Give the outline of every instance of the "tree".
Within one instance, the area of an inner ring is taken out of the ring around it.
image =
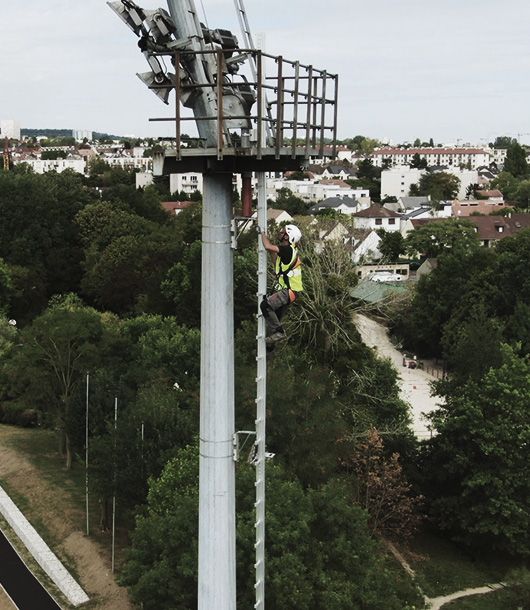
[[[354,188],[365,188],[369,189],[371,198],[376,201],[379,201],[381,188],[380,183],[380,178],[382,169],[374,166],[372,161],[369,157],[358,162],[357,167],[357,175],[356,179],[349,179],[345,181]]]
[[[406,481],[399,460],[399,453],[393,453],[388,457],[384,456],[383,441],[376,428],[372,428],[367,434],[366,438],[358,444],[351,458],[352,466],[357,478],[356,499],[360,506],[369,513],[369,525],[373,532],[385,536],[393,537],[402,540],[411,536],[416,530],[420,522],[419,505],[421,499],[411,495],[411,485]]]
[[[466,307],[459,308],[453,312],[451,319],[444,327],[443,332],[442,343],[445,360],[452,372],[453,378],[461,380],[473,379],[478,380],[493,366],[498,366],[501,360],[500,345],[502,338],[502,329],[499,321],[492,316],[492,312],[486,311],[485,304],[481,303],[469,309],[466,302]]]
[[[4,260],[0,258],[0,316],[4,315],[8,312],[13,294],[13,286],[12,275],[8,265],[6,264]]]
[[[301,345],[326,354],[340,351],[343,346],[357,341],[357,335],[352,322],[353,300],[348,292],[357,284],[357,275],[348,253],[341,247],[335,244],[326,244],[324,250],[318,254],[311,252],[304,252],[304,296],[299,308],[294,308],[293,315],[287,323],[292,330],[288,330],[288,334],[293,334],[300,338]]]
[[[520,181],[518,185],[512,200],[518,207],[523,208],[527,210],[530,209],[530,179]]]
[[[481,306],[487,307],[487,313],[493,313],[500,294],[496,252],[492,249],[482,248],[477,244],[468,248],[449,248],[430,252],[438,255],[436,268],[428,275],[419,280],[411,306],[400,310],[394,321],[394,331],[401,341],[412,351],[428,356],[442,356],[442,337],[445,327],[456,313],[461,324],[468,319],[470,312]],[[428,233],[424,233],[426,246],[418,245],[421,251],[429,247],[433,241]],[[427,229],[439,222],[430,223],[420,230]],[[459,325],[455,325],[455,334]]]
[[[427,161],[425,158],[421,158],[420,154],[419,153],[415,153],[412,158],[412,160],[409,165],[411,168],[422,169],[426,169],[427,167]]]
[[[506,171],[502,171],[492,180],[491,185],[492,188],[499,189],[503,194],[505,199],[510,202],[514,201],[516,192],[519,185],[519,180],[510,173]]]
[[[72,463],[72,453],[71,436],[72,416],[71,409],[75,393],[85,374],[98,361],[98,346],[102,338],[103,330],[99,314],[94,310],[83,306],[77,297],[71,295],[53,302],[49,308],[21,333],[21,346],[13,352],[13,358],[9,364],[12,383],[11,392],[21,400],[41,409],[44,414],[59,432],[61,449],[65,456],[66,466],[69,470]]]
[[[427,494],[431,501],[431,512],[438,525],[458,540],[500,550],[511,554],[530,555],[530,516],[527,509],[530,496],[530,480],[520,474],[526,470],[529,458],[530,428],[527,411],[530,400],[530,363],[527,357],[520,357],[512,347],[504,345],[502,349],[502,364],[497,368],[490,368],[479,381],[469,381],[445,395],[446,402],[431,417],[438,434],[430,441],[427,455],[423,466],[429,474],[428,490]]]
[[[294,194],[287,188],[283,188],[278,191],[276,201],[274,205],[279,209],[282,209],[292,215],[298,215],[307,213],[308,205],[304,200]]]
[[[504,163],[504,171],[509,173],[518,178],[526,177],[528,174],[528,165],[526,159],[526,150],[516,141],[508,146],[506,157]]]
[[[514,138],[507,136],[497,136],[495,140],[491,146],[496,149],[506,149],[514,144],[518,143],[516,138]]]
[[[437,172],[428,172],[422,175],[419,183],[415,192],[411,189],[411,194],[430,196],[432,201],[436,203],[442,200],[448,200],[455,199],[458,194],[460,186],[460,180],[451,173]]]
[[[381,239],[378,248],[385,259],[390,262],[396,262],[405,250],[405,240],[399,231],[394,231],[388,232],[381,228],[378,232],[378,234]]]
[[[462,252],[470,251],[480,246],[473,225],[465,220],[453,219],[433,221],[417,229],[413,232],[409,233],[405,241],[406,250],[410,255],[414,255],[418,253],[429,258],[433,258],[437,257],[444,252],[451,250],[456,250]]]
[[[334,480],[318,489],[306,490],[296,479],[288,478],[280,464],[270,464],[267,469],[267,551],[266,570],[268,607],[278,610],[290,610],[294,608],[341,610],[345,608],[373,610],[400,610],[407,605],[419,601],[412,586],[404,584],[403,575],[384,569],[384,561],[377,543],[369,534],[364,511],[353,504],[350,490],[345,482]],[[167,607],[193,608],[196,604],[197,576],[198,449],[194,446],[180,451],[176,459],[168,463],[159,479],[151,482],[146,511],[138,517],[131,552],[121,578],[130,588],[134,600],[148,610]],[[252,467],[240,461],[237,472],[237,545],[238,605],[251,607],[254,599],[254,523],[255,473]]]
[[[77,227],[74,221],[76,214],[93,199],[94,195],[84,187],[82,176],[66,171],[60,174],[37,175],[25,173],[9,173],[0,175],[0,256],[10,265],[26,269],[26,277],[37,278],[38,284],[19,282],[17,289],[24,292],[17,301],[23,306],[23,311],[16,312],[17,316],[24,316],[34,307],[35,295],[39,295],[42,286],[45,301],[53,294],[78,291],[82,272],[81,266],[83,255]]]

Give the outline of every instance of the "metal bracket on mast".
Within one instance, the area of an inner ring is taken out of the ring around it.
[[[241,451],[243,450],[250,436],[256,436],[256,431],[248,431],[242,430],[244,431],[237,431],[233,436],[233,458],[235,462],[239,461]],[[241,445],[240,438],[240,434],[245,436],[244,440]]]
[[[246,229],[249,225],[255,223],[257,219],[250,217],[234,217],[232,220],[232,225],[231,234],[232,242],[231,246],[233,250],[236,250],[238,245],[237,242],[240,236]]]

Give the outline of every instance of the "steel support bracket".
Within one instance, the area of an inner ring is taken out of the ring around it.
[[[256,219],[249,217],[235,217],[232,219],[231,238],[231,247],[233,250],[237,250],[237,243],[240,236],[250,223],[255,223]]]
[[[233,436],[233,458],[235,462],[239,462],[240,455],[248,440],[252,436],[257,436],[255,431],[244,431],[237,431]],[[240,436],[244,436],[244,439],[241,443]],[[253,445],[255,446],[255,442]]]

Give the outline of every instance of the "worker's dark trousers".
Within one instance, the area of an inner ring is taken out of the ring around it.
[[[290,303],[289,289],[285,288],[272,294],[269,296],[264,298],[260,305],[261,310],[264,316],[268,329],[268,334],[271,335],[276,332],[283,332],[281,321]]]

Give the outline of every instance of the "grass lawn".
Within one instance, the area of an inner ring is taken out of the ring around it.
[[[35,429],[17,429],[22,433],[4,438],[0,437],[5,445],[14,448],[36,467],[41,475],[49,482],[59,487],[69,494],[78,509],[85,510],[85,465],[74,459],[71,470],[67,471],[65,467],[65,460],[59,455],[57,433],[49,430]]]
[[[58,436],[56,432],[42,429],[13,427],[0,425],[0,443],[15,450],[35,467],[43,478],[53,487],[64,491],[76,512],[75,526],[79,531],[86,532],[86,487],[84,456],[73,456],[71,469],[66,471],[65,460],[58,452]],[[43,519],[33,513],[25,497],[18,492],[14,485],[0,480],[6,491],[21,510],[29,516],[33,525],[49,543],[54,545],[60,543],[50,532]],[[89,518],[90,536],[110,553],[110,532],[102,532],[99,527],[99,517],[100,507],[96,495],[91,489],[89,479]],[[116,536],[116,565],[121,565],[127,545],[127,539],[119,528],[120,524],[118,520]],[[16,430],[16,434],[3,434],[2,430]],[[74,571],[72,566],[67,566]]]
[[[429,531],[424,531],[410,543],[407,558],[411,566],[415,571],[418,584],[426,595],[433,597],[450,594],[464,589],[482,586],[503,581],[509,569],[515,566],[501,559],[493,552],[491,556],[473,557],[461,548]],[[472,606],[478,608],[482,606]]]

